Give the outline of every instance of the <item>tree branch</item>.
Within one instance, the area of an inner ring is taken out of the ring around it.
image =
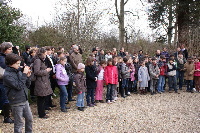
[[[120,17],[117,6],[117,0],[115,0],[115,5],[117,16],[119,20],[120,21],[121,21]]]
[[[142,0],[140,0],[143,6],[145,5],[143,3]]]
[[[123,4],[126,5],[129,0],[125,0],[127,1]]]

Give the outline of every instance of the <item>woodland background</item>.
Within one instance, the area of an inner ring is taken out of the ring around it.
[[[154,32],[151,37],[152,39],[142,34],[142,32],[135,30],[133,25],[135,20],[140,18],[135,11],[130,10],[126,10],[126,5],[132,0],[112,0],[115,13],[111,13],[107,10],[98,11],[94,10],[99,6],[103,6],[107,3],[103,3],[99,0],[94,1],[92,0],[60,0],[57,6],[64,8],[65,10],[63,13],[59,8],[55,9],[58,13],[51,22],[41,26],[34,27],[29,20],[20,10],[10,6],[11,0],[0,0],[0,43],[7,41],[11,41],[15,45],[19,45],[23,50],[24,45],[39,46],[63,46],[68,48],[75,43],[81,46],[86,53],[91,51],[92,48],[97,46],[106,50],[112,50],[113,46],[119,49],[123,47],[131,53],[137,52],[142,49],[145,53],[154,54],[156,49],[161,49],[168,46],[169,52],[174,52],[177,46],[184,43],[190,54],[198,54],[200,51],[199,45],[200,37],[200,28],[199,24],[200,16],[200,2],[196,0],[140,0],[148,15],[148,21],[149,25]],[[101,29],[102,20],[105,16],[105,14],[110,14],[109,21],[107,26],[114,25],[118,27],[118,31],[114,30],[110,30],[109,32],[103,32]]]

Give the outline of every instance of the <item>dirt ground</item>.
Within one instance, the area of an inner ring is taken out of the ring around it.
[[[151,95],[149,94],[145,95],[133,94],[126,98],[119,98],[116,103],[109,104],[105,103],[99,103],[94,107],[90,107],[86,108],[84,112],[78,111],[75,105],[75,102],[71,102],[68,106],[72,107],[65,113],[61,112],[59,108],[59,98],[53,100],[58,106],[50,111],[49,112],[50,119],[42,119],[38,118],[35,104],[31,104],[31,110],[32,108],[34,122],[33,123],[33,133],[74,133],[78,132],[87,133],[131,133],[135,132],[148,133],[189,133],[195,132],[196,133],[200,132],[200,93],[189,93],[184,91],[180,91],[180,94],[166,92],[162,94]],[[13,132],[13,124],[2,124],[3,117],[0,116],[1,123],[0,124],[0,129],[5,133],[9,133]]]

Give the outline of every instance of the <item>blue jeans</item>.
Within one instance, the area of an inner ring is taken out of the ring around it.
[[[164,88],[163,90],[164,87],[165,81],[165,76],[161,75],[160,74],[158,81],[158,92],[164,92]]]
[[[169,76],[168,79],[169,90],[170,92],[173,88],[176,93],[177,91],[177,81],[176,76]]]
[[[60,91],[60,105],[61,109],[65,109],[67,107],[65,106],[66,100],[68,95],[67,90],[65,85],[59,85]]]
[[[87,89],[87,97],[86,95],[87,104],[93,104],[94,102],[94,90],[96,89]]]
[[[193,89],[193,80],[186,80],[187,86],[187,91],[192,91]]]
[[[121,93],[122,91],[122,96],[124,96],[124,93],[125,93],[126,96],[128,94],[129,80],[130,79],[122,79],[122,89]],[[125,91],[125,92],[124,92],[124,91]]]
[[[6,89],[4,85],[2,84],[0,84],[0,108],[2,111],[3,106],[5,103],[9,103],[8,98],[6,93]]]
[[[79,107],[84,107],[84,100],[85,92],[80,93],[82,94],[78,94],[77,99],[77,101],[76,106]]]
[[[184,71],[175,71],[177,72],[176,75],[178,81],[179,89],[182,89],[183,85],[184,77]]]
[[[109,100],[113,100],[113,93],[115,88],[115,84],[108,84],[107,86],[107,90],[106,99]]]

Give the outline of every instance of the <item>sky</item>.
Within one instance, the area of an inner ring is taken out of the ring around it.
[[[43,25],[52,21],[57,13],[59,12],[56,12],[55,8],[59,8],[59,4],[58,4],[60,0],[12,0],[12,4],[11,5],[16,8],[19,8],[22,12],[29,20],[36,27]],[[146,37],[151,35],[153,31],[149,28],[148,23],[147,8],[148,7],[143,5],[140,0],[129,0],[127,4],[125,6],[125,11],[130,11],[134,13],[134,15],[138,15],[140,17],[134,16],[133,17],[131,13],[126,14],[125,17],[126,26],[130,28],[131,27],[135,29],[136,31],[140,31],[142,34],[146,36]],[[97,10],[103,10],[107,12],[103,18],[100,26],[103,31],[108,32],[113,29],[117,30],[118,25],[114,25],[110,24],[109,26],[109,20],[115,12],[114,4],[114,0],[100,0],[103,5],[97,6]],[[75,2],[78,0],[72,0],[71,1]]]

